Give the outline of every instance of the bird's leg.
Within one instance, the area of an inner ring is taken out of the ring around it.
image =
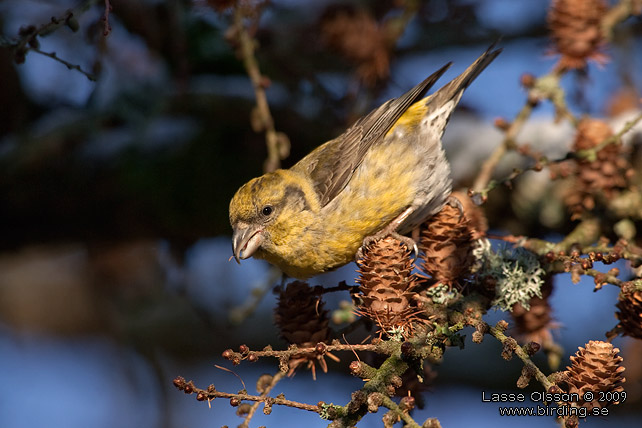
[[[411,233],[411,236],[414,242],[419,242],[420,238],[420,236],[421,228],[418,226],[413,229]]]
[[[448,198],[446,202],[446,204],[458,210],[460,214],[459,221],[464,215],[464,208],[460,200],[456,197],[451,194]]]
[[[364,248],[372,243],[382,239],[388,236],[390,236],[400,241],[410,249],[412,249],[417,256],[418,250],[415,240],[406,236],[401,235],[396,231],[399,227],[414,211],[414,207],[409,207],[405,210],[378,232],[372,235],[365,237],[355,256],[355,260],[357,261],[363,258],[363,248]]]

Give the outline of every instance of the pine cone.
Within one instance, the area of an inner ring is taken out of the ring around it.
[[[636,291],[634,292],[620,297],[616,306],[619,310],[616,314],[616,316],[620,322],[619,327],[623,330],[624,334],[638,339],[642,339],[642,291]]]
[[[237,5],[237,0],[207,0],[207,4],[218,12],[223,12],[230,8],[231,8]]]
[[[285,290],[282,290],[278,298],[278,303],[275,313],[275,323],[279,327],[281,335],[288,343],[303,347],[313,347],[321,342],[328,343],[330,339],[330,335],[328,311],[323,309],[324,303],[319,296],[319,292],[304,282],[295,281],[288,284]],[[291,376],[300,365],[307,364],[316,379],[315,362],[319,363],[325,373],[327,370],[327,365],[323,357],[315,352],[300,354],[290,359],[288,376]]]
[[[607,3],[603,0],[554,0],[548,14],[548,21],[556,51],[562,55],[558,63],[557,67],[561,69],[579,69],[585,67],[589,59],[602,63],[606,62],[607,57],[598,50],[604,42],[601,26],[601,20],[607,9]]]
[[[482,208],[474,203],[467,193],[460,191],[454,191],[451,196],[460,201],[465,217],[469,220],[472,238],[475,240],[485,237],[488,229],[488,221]]]
[[[553,276],[547,275],[541,287],[542,297],[532,296],[529,301],[530,309],[525,309],[525,307],[518,303],[513,306],[511,314],[515,322],[515,326],[516,334],[520,342],[525,344],[531,342],[539,344],[547,356],[549,365],[553,370],[557,370],[563,356],[563,349],[555,341],[551,330],[559,328],[558,324],[551,315],[552,309],[549,302],[549,299],[553,289]]]
[[[487,223],[480,209],[472,203],[468,204],[469,198],[459,193],[453,193],[455,197],[461,201],[464,212],[450,205],[445,205],[443,209],[426,222],[425,227],[422,231],[420,243],[421,259],[421,269],[433,279],[436,284],[440,283],[452,286],[460,286],[459,280],[469,273],[470,269],[475,261],[473,251],[476,240],[484,235],[487,227]],[[474,224],[470,219],[474,219]]]
[[[423,370],[421,374],[421,380],[420,380],[416,371],[412,369],[406,371],[402,376],[402,385],[395,390],[395,396],[400,397],[406,397],[411,396],[416,400],[416,404],[419,409],[423,409],[425,406],[425,392],[429,390],[433,385],[434,381],[437,376],[437,372],[433,370],[428,362],[424,362]]]
[[[609,117],[615,117],[625,113],[639,110],[641,103],[641,98],[637,91],[634,87],[625,86],[610,96],[607,103],[606,112]],[[640,4],[642,5],[642,0]]]
[[[332,6],[326,11],[321,19],[321,32],[325,42],[330,47],[358,65],[357,74],[366,85],[373,86],[379,81],[385,80],[389,75],[390,54],[388,41],[385,32],[379,24],[367,11],[348,6]]]
[[[523,343],[532,342],[536,342],[541,345],[545,345],[553,342],[551,329],[556,327],[551,314],[551,307],[549,303],[549,298],[552,292],[553,286],[553,279],[549,274],[546,278],[541,288],[542,298],[535,296],[529,300],[530,309],[526,309],[519,303],[515,304],[512,309],[511,314],[515,322],[517,333]]]
[[[409,333],[412,329],[411,323],[417,310],[411,306],[414,289],[416,285],[415,279],[412,273],[413,266],[409,249],[391,236],[368,245],[364,250],[363,258],[359,262],[359,277],[357,281],[360,288],[359,303],[357,307],[358,313],[375,321],[384,332],[402,329]]]
[[[622,361],[622,357],[617,355],[620,350],[609,343],[601,341],[589,341],[584,348],[580,346],[575,356],[570,357],[572,365],[564,372],[569,393],[577,393],[581,401],[575,404],[589,409],[605,407],[611,404],[618,404],[619,402],[600,401],[600,392],[620,392],[624,390],[622,384],[625,380],[621,373],[626,369],[619,365]],[[593,392],[594,399],[589,402],[582,401],[585,392]]]
[[[596,203],[595,197],[600,195],[608,199],[612,198],[621,190],[628,186],[628,178],[632,177],[633,171],[627,159],[622,152],[622,146],[619,142],[606,145],[596,153],[596,160],[581,159],[577,161],[575,171],[576,184],[571,188],[571,192],[566,196],[565,201],[571,210],[573,219],[580,217],[582,212],[594,210]],[[587,150],[595,147],[613,135],[610,126],[603,121],[589,118],[581,121],[577,127],[577,132],[573,147],[573,151]]]

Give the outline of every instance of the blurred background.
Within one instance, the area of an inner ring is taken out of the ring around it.
[[[230,262],[231,248],[227,206],[238,186],[263,172],[268,154],[263,130],[254,110],[255,94],[239,52],[232,1],[144,0],[112,1],[112,12],[106,14],[104,1],[6,0],[0,1],[0,375],[0,427],[182,427],[236,425],[242,422],[225,399],[203,404],[173,388],[171,380],[179,374],[203,387],[213,382],[219,391],[235,392],[243,387],[238,378],[214,365],[233,366],[219,357],[224,349],[246,344],[253,349],[286,347],[271,320],[276,298],[270,293],[258,300],[255,290],[277,283],[278,277],[261,261]],[[246,0],[245,24],[256,43],[256,57],[276,130],[288,137],[280,140],[283,167],[290,166],[317,145],[337,135],[363,113],[410,88],[449,60],[455,63],[441,81],[452,79],[499,37],[504,51],[467,92],[444,137],[458,188],[470,185],[482,161],[503,138],[492,122],[497,116],[512,120],[526,100],[519,78],[523,73],[546,74],[556,64],[547,26],[548,1],[517,0],[335,1],[272,0],[259,3]],[[481,392],[512,391],[522,366],[518,361],[505,362],[500,356],[500,345],[490,341],[449,350],[424,396],[426,406],[416,412],[416,421],[435,416],[445,426],[556,426],[551,417],[500,418],[495,404],[481,403]],[[572,113],[607,118],[617,130],[638,108],[642,78],[642,21],[638,15],[616,26],[613,40],[604,50],[610,61],[565,75],[562,81]],[[571,228],[560,201],[546,191],[547,173],[524,175],[513,190],[497,189],[485,207],[495,234],[524,234],[556,240]],[[557,275],[551,302],[556,325],[554,336],[566,351],[560,369],[577,348],[592,339],[600,339],[617,323],[613,315],[618,290],[611,286],[594,295],[592,280],[571,284],[569,275]],[[278,384],[275,393],[315,405],[319,400],[343,404],[362,383],[345,370],[353,355],[338,355],[342,359],[314,381],[305,369]],[[588,420],[586,427],[638,427],[642,411],[642,348],[632,340],[617,338],[625,360],[628,399],[607,418]],[[573,136],[572,126],[553,120],[553,108],[546,103],[537,109],[518,137],[552,158],[564,156]],[[277,407],[270,416],[257,415],[250,426],[319,427],[328,425],[316,415]],[[263,360],[233,368],[252,393],[259,374],[277,372],[277,361]],[[26,53],[16,48],[16,43],[54,18],[65,17],[62,25],[41,34]],[[354,283],[354,264],[310,281],[332,287],[342,280]],[[380,414],[367,416],[358,426],[381,426]],[[348,294],[329,297],[326,307],[335,310]],[[511,156],[498,173],[506,175],[518,162]],[[631,145],[642,135],[639,125],[625,137]],[[508,313],[489,313],[488,322],[508,317]],[[536,362],[548,373],[546,358]],[[627,264],[617,265],[626,276]]]

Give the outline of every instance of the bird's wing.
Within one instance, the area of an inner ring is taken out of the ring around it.
[[[428,90],[452,64],[448,63],[416,86],[398,98],[392,99],[360,119],[342,135],[320,146],[305,157],[292,168],[303,172],[311,178],[318,196],[321,207],[326,205],[339,194],[348,183],[354,172],[361,163],[369,148],[374,144],[382,139],[411,105],[422,99]]]

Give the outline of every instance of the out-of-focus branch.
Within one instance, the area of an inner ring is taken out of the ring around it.
[[[528,353],[520,346],[516,345],[517,341],[504,333],[508,324],[507,322],[502,320],[498,322],[495,326],[489,328],[487,331],[505,346],[512,344],[511,349],[522,361],[527,368],[533,373],[535,378],[542,384],[547,391],[554,385],[547,377],[532,361]]]
[[[256,308],[262,301],[265,296],[273,287],[276,282],[283,274],[278,268],[271,267],[268,274],[258,283],[253,287],[250,293],[244,302],[238,306],[232,308],[229,312],[228,318],[231,323],[235,325],[239,325],[255,312]]]
[[[569,153],[564,157],[560,159],[551,160],[544,157],[536,159],[536,164],[528,168],[514,169],[509,176],[499,180],[493,180],[492,175],[496,167],[508,150],[516,148],[515,135],[527,120],[533,109],[531,103],[527,103],[511,124],[506,124],[506,134],[502,142],[483,164],[473,187],[469,192],[472,197],[477,196],[484,200],[488,192],[495,188],[498,184],[510,182],[527,171],[541,171],[542,167],[561,163],[573,158],[587,159],[591,161],[595,160],[598,152],[610,144],[614,144],[620,141],[621,137],[629,131],[642,120],[642,113],[635,117],[624,125],[618,132],[591,148]],[[555,101],[555,97],[551,99],[556,107],[559,116],[567,117],[572,123],[577,124],[576,120],[570,113],[563,102]],[[619,200],[620,206],[631,206],[631,204],[623,203]],[[635,210],[637,206],[631,208]]]
[[[642,3],[638,0],[620,0],[617,4],[610,8],[608,12],[603,16],[601,23],[602,34],[606,40],[612,40],[614,27],[621,22],[633,15],[639,15],[642,11]]]
[[[620,141],[621,137],[629,131],[638,123],[642,120],[642,112],[634,118],[626,123],[617,133],[606,139],[597,145],[589,149],[584,150],[580,150],[575,152],[574,156],[580,158],[585,158],[591,161],[596,159],[598,152],[608,145],[616,143]]]
[[[86,76],[90,81],[96,81],[97,77],[95,74],[87,72],[78,65],[77,64],[73,64],[57,56],[56,52],[46,52],[42,51],[38,48],[33,48],[33,46],[30,50],[53,59],[54,60],[61,63],[71,70],[75,70]]]
[[[559,80],[563,71],[556,70],[538,78],[528,74],[522,76],[522,85],[528,89],[527,101],[511,123],[501,122],[498,126],[504,130],[504,138],[482,165],[471,189],[471,197],[481,198],[481,203],[485,200],[489,191],[498,184],[492,180],[492,176],[499,163],[508,151],[517,148],[516,137],[530,117],[535,107],[544,99],[550,100],[555,106],[557,118],[566,118],[573,123],[577,122],[566,106],[563,92],[559,85]]]
[[[583,248],[589,246],[598,240],[600,233],[600,225],[599,220],[592,218],[587,218],[580,222],[562,241],[555,243],[541,239],[535,238],[518,237],[512,236],[503,238],[505,241],[510,242],[527,249],[532,252],[540,256],[544,256],[548,253],[569,253],[572,247],[575,246],[579,248]]]
[[[514,139],[516,135],[530,116],[535,105],[527,102],[522,108],[506,132],[503,140],[483,163],[471,190],[475,194],[480,194],[483,200],[485,200],[487,193],[490,189],[488,187],[497,166],[507,152],[515,147]]]
[[[109,16],[111,12],[113,7],[110,0],[104,0],[105,5],[105,9],[103,15],[101,19],[103,22],[103,34],[106,38],[111,32],[111,26],[109,20]]]
[[[75,65],[59,57],[54,53],[44,52],[39,49],[39,44],[38,37],[42,37],[50,34],[62,27],[66,26],[74,32],[78,31],[79,27],[77,19],[80,16],[91,7],[101,0],[87,0],[76,8],[67,10],[65,13],[57,17],[52,17],[49,22],[38,27],[31,25],[21,28],[19,32],[18,37],[11,39],[0,37],[0,47],[6,47],[12,49],[15,63],[19,64],[24,63],[27,52],[32,51],[51,58],[63,64],[69,69],[77,70],[84,75],[91,81],[95,81],[97,77],[93,74],[85,71],[78,65]],[[108,19],[108,12],[107,8],[111,9],[110,0],[104,0],[106,9],[104,17],[106,21],[106,26],[109,26]]]
[[[277,383],[285,377],[285,374],[279,371],[273,376],[266,375],[271,379],[269,383],[263,386],[263,390],[258,392],[261,392],[261,397],[268,398],[271,391],[276,385]],[[249,424],[251,420],[259,406],[261,402],[256,400],[248,412],[244,419],[243,423],[238,426],[238,428],[249,428]],[[264,401],[267,406],[268,401]]]
[[[320,406],[303,403],[285,399],[282,394],[276,397],[271,397],[263,394],[259,396],[247,394],[244,389],[238,393],[229,393],[217,391],[213,385],[209,385],[206,389],[202,389],[195,386],[192,381],[186,381],[181,377],[176,377],[173,382],[176,388],[188,394],[197,393],[196,399],[199,401],[211,401],[217,398],[226,398],[230,399],[230,404],[236,407],[240,405],[242,401],[251,401],[261,403],[261,402],[270,407],[275,404],[319,413],[321,411]]]
[[[301,355],[310,354],[324,355],[334,351],[346,351],[350,352],[361,351],[369,351],[384,354],[390,354],[393,350],[392,345],[386,345],[387,342],[380,342],[377,344],[341,344],[338,340],[334,340],[330,345],[322,342],[318,343],[313,347],[299,347],[292,345],[286,350],[274,350],[269,346],[260,351],[252,351],[245,345],[241,345],[238,353],[229,348],[223,352],[222,356],[236,365],[240,364],[242,360],[247,360],[251,362],[255,362],[262,357],[267,357],[278,358],[282,363],[283,371],[287,372],[287,362],[290,358]]]
[[[416,14],[421,4],[421,2],[417,0],[407,0],[403,2],[403,7],[400,14],[397,16],[389,19],[385,21],[384,26],[385,26],[384,30],[387,34],[387,41],[392,47],[404,33],[408,24]]]
[[[234,11],[233,26],[235,35],[239,45],[238,52],[242,58],[244,66],[254,88],[256,103],[256,107],[252,114],[254,131],[265,131],[266,142],[268,153],[264,166],[264,172],[270,172],[280,168],[280,161],[289,155],[290,143],[286,134],[276,131],[265,92],[265,88],[269,85],[269,80],[262,75],[255,54],[257,42],[250,34],[245,24],[246,14],[243,5],[237,5]]]
[[[414,406],[414,399],[411,397],[406,397],[402,398],[402,402],[400,406],[389,397],[382,395],[383,405],[389,409],[390,411],[384,418],[389,415],[393,416],[397,420],[402,420],[404,423],[404,427],[413,428],[421,428],[419,424],[410,416],[409,412]]]

